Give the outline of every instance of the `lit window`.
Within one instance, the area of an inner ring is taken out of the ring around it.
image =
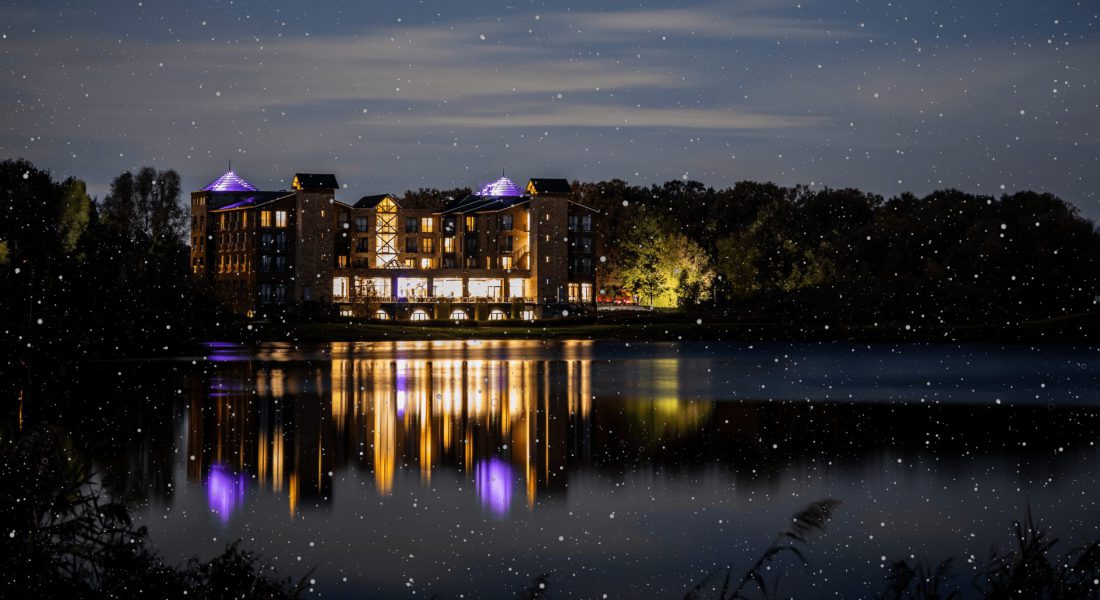
[[[349,295],[349,277],[334,277],[333,282],[332,293],[334,301],[343,302],[347,302]]]
[[[287,227],[287,211],[275,211],[275,226],[281,228]]]
[[[443,253],[454,253],[454,237],[444,237],[443,240]]]
[[[464,311],[460,310],[454,310],[450,316],[451,320],[461,321],[467,319],[467,315]]]
[[[420,239],[420,253],[434,253],[434,238],[429,237],[425,237]]]
[[[348,264],[348,257],[345,255],[340,255],[337,257],[338,267],[341,268],[346,268]]]
[[[587,283],[583,283],[580,287],[581,291],[581,302],[592,302],[592,291],[593,287],[592,284]]]
[[[424,233],[429,233],[434,232],[434,219],[431,217],[425,217],[421,219],[421,226],[420,231]]]
[[[579,284],[575,283],[569,283],[568,286],[568,298],[570,302],[575,302],[579,301],[580,297],[580,288]]]
[[[501,268],[508,270],[512,268],[512,256],[502,256],[501,259]]]
[[[340,316],[345,317],[349,317],[353,316],[353,311],[349,309],[344,309],[340,310]]]
[[[433,259],[429,258],[420,258],[420,269],[431,269],[432,265]]]
[[[424,310],[418,309],[411,314],[410,320],[415,321],[424,321],[428,320],[428,314]]]
[[[489,315],[489,320],[493,321],[500,320],[505,320],[506,316],[502,310],[496,309],[491,311]]]
[[[382,320],[387,320],[390,318],[389,314],[384,310],[379,310],[375,311],[374,315],[373,315],[375,319]]]
[[[476,216],[465,216],[465,231],[476,231]]]
[[[520,314],[521,320],[534,320],[534,310],[523,310]]]
[[[509,295],[513,298],[523,298],[525,295],[526,280],[522,278],[511,278],[508,283],[509,287]]]

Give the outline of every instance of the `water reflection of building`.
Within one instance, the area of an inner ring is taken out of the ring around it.
[[[244,361],[219,363],[201,386],[194,387],[187,417],[188,478],[210,485],[212,465],[254,475],[258,488],[286,494],[292,516],[301,504],[321,504],[332,500],[332,473],[348,466],[372,473],[378,494],[391,494],[398,469],[415,468],[426,485],[440,468],[457,469],[470,479],[487,509],[497,514],[509,510],[516,487],[528,507],[541,498],[563,492],[567,484],[566,461],[589,443],[586,425],[591,407],[590,368],[584,345],[578,345],[561,360],[505,360],[480,350],[471,353],[466,342],[376,344],[368,351],[359,351],[346,344],[332,344],[329,362]]]

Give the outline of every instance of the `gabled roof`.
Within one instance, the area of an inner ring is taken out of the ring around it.
[[[217,179],[203,188],[202,191],[225,192],[241,192],[256,191],[258,189],[250,184],[231,170],[229,170]]]
[[[361,199],[354,204],[354,208],[368,208],[366,209],[374,208],[385,199],[388,198],[393,202],[400,207],[400,204],[394,196],[389,194],[381,194],[377,195],[371,195],[362,197]]]
[[[572,189],[567,179],[543,178],[532,178],[527,185],[527,193],[534,195],[572,195]]]
[[[296,173],[291,187],[296,190],[303,189],[337,189],[339,186],[334,175],[330,174]]]
[[[283,198],[293,196],[293,194],[285,191],[280,191],[276,192],[259,192],[242,198],[243,194],[236,194],[231,197],[229,204],[210,209],[210,212],[261,206]]]
[[[462,200],[450,203],[436,214],[459,214],[498,211],[528,202],[530,198],[526,196],[482,196],[474,194]]]

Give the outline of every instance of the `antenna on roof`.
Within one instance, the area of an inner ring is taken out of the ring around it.
[[[229,160],[228,163],[228,171],[232,172],[231,161],[232,160]]]
[[[505,169],[506,168],[502,167],[502,179],[505,175]]]

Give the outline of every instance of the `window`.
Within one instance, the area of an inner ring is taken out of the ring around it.
[[[350,309],[341,309],[339,313],[341,317],[352,317],[354,312]]]
[[[420,252],[423,253],[429,253],[429,254],[434,252],[434,239],[430,237],[425,237],[420,239]]]
[[[287,227],[287,211],[275,211],[275,226],[281,228]]]
[[[454,253],[454,237],[443,237],[443,253]]]
[[[509,296],[513,298],[521,298],[525,297],[526,280],[523,278],[511,278],[508,283],[509,287]]]
[[[390,317],[389,313],[384,310],[378,309],[380,310],[375,311],[373,315],[375,319],[382,320],[388,320]]]
[[[405,220],[405,233],[414,233],[418,232],[418,219],[414,217],[407,217]]]
[[[507,231],[511,231],[513,228],[513,215],[509,214],[506,214],[501,216],[501,229]]]
[[[424,321],[428,320],[428,314],[424,310],[418,309],[411,314],[410,320],[415,321]]]
[[[447,216],[442,218],[442,229],[443,233],[449,235],[453,235],[456,231],[456,218],[453,216]]]
[[[332,292],[333,300],[337,302],[346,302],[349,298],[349,281],[348,277],[333,277]]]
[[[420,223],[420,231],[425,233],[429,233],[434,232],[434,219],[431,217],[422,217]]]
[[[505,320],[506,316],[502,310],[498,309],[493,309],[489,314],[489,321]]]
[[[535,316],[533,310],[522,310],[519,317],[523,320],[534,320]]]
[[[275,272],[281,273],[286,271],[287,265],[287,258],[284,256],[275,256]]]
[[[416,260],[412,258],[407,258],[409,259],[405,259],[403,264],[407,268],[415,268],[416,264]]]
[[[592,237],[585,237],[581,237],[579,241],[580,251],[583,253],[592,253],[593,242]]]
[[[457,309],[450,314],[450,319],[458,321],[465,320],[468,318],[466,313],[463,310]]]
[[[268,255],[260,255],[260,272],[270,272],[272,267],[272,256]]]
[[[416,238],[409,237],[406,238],[405,251],[407,253],[417,253],[417,242]]]
[[[580,287],[581,289],[581,293],[580,297],[581,301],[587,303],[592,301],[592,284],[586,283],[582,283]]]
[[[500,260],[501,260],[500,264],[501,268],[507,270],[512,268],[512,256],[502,256]]]
[[[337,266],[340,268],[346,268],[348,265],[348,257],[345,255],[338,255],[337,258]]]
[[[360,216],[355,218],[356,227],[356,231],[361,232],[367,232],[369,229],[369,219],[364,216]]]
[[[573,232],[578,231],[579,225],[579,219],[577,215],[569,215],[568,220],[568,231]]]
[[[476,236],[468,236],[464,238],[464,249],[466,254],[476,254],[478,250],[478,240]]]
[[[247,228],[248,224],[248,213],[246,212],[242,212],[241,215],[241,227],[243,228]]]
[[[429,258],[421,258],[419,264],[419,269],[429,269],[433,268],[433,259]]]
[[[285,303],[286,299],[286,284],[278,284],[275,289],[274,301],[277,303]]]
[[[276,249],[281,250],[286,249],[287,245],[287,237],[286,232],[279,231],[276,235],[275,241],[275,245]]]
[[[506,236],[501,239],[501,245],[502,243],[501,252],[513,252],[513,240],[514,238],[510,236]]]
[[[273,236],[269,233],[263,233],[260,237],[260,242],[261,248],[271,248],[273,245]]]
[[[476,216],[465,216],[465,230],[469,232],[470,231],[476,231]]]
[[[575,302],[579,301],[580,297],[580,288],[579,284],[575,283],[569,283],[568,286],[568,298],[570,302]]]
[[[369,245],[370,237],[360,237],[357,241],[356,247],[356,251],[363,253],[369,252]]]
[[[443,268],[457,268],[457,259],[453,256],[444,256],[442,263]]]
[[[584,215],[581,220],[581,230],[584,232],[592,232],[592,215]]]
[[[269,303],[272,298],[272,286],[269,284],[260,284],[260,292],[259,294],[261,303]]]

